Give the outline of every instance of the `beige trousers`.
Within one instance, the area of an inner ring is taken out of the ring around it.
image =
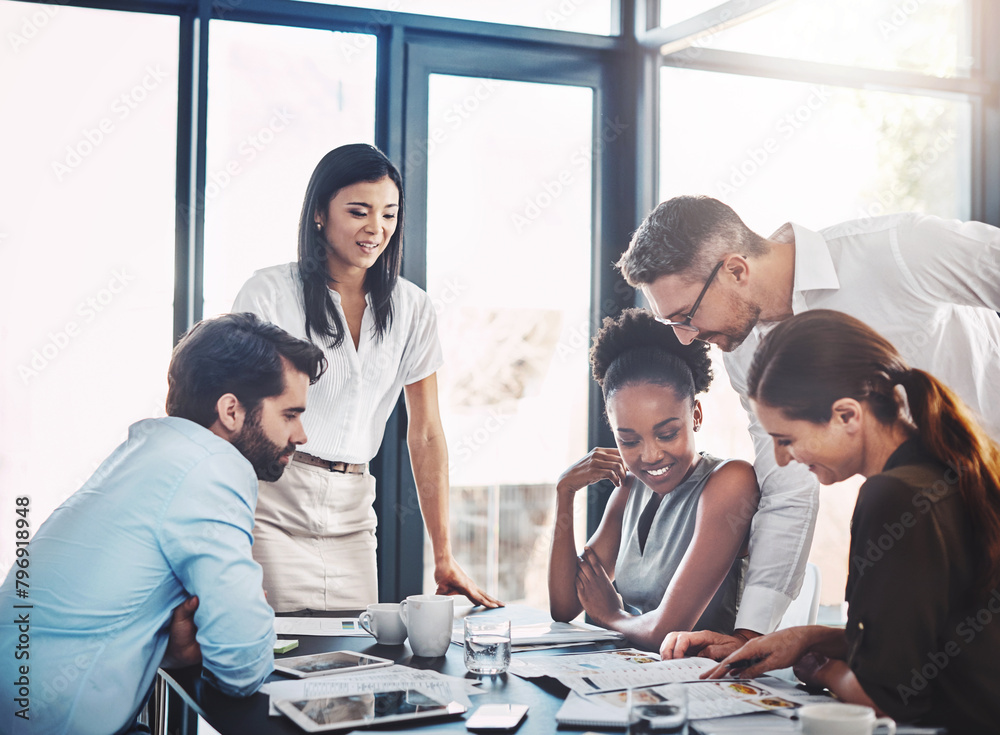
[[[253,557],[263,568],[263,580],[268,602],[277,613],[307,609],[319,610],[362,609],[378,600],[374,501],[376,480],[369,474],[346,474],[334,472],[292,461],[276,483],[260,482],[255,519]]]

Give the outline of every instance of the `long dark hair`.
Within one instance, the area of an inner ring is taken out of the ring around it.
[[[788,418],[826,424],[831,419],[833,403],[844,396],[868,404],[877,420],[887,426],[903,418],[903,403],[896,391],[896,385],[904,389],[912,421],[926,450],[957,473],[957,485],[973,526],[975,543],[982,553],[978,580],[985,592],[1000,583],[1000,448],[979,425],[973,414],[950,389],[926,371],[908,367],[892,344],[865,324],[845,314],[829,310],[812,310],[787,319],[766,335],[755,353],[748,377],[748,395],[753,400],[782,410]]]
[[[308,184],[300,217],[298,240],[298,265],[303,288],[306,336],[311,340],[313,331],[321,338],[328,338],[330,347],[338,347],[345,337],[345,326],[329,296],[327,287],[329,276],[326,264],[326,243],[323,233],[315,228],[314,217],[317,212],[325,212],[331,199],[343,188],[359,182],[373,182],[389,176],[399,191],[399,204],[395,230],[385,250],[365,275],[364,285],[374,310],[376,336],[381,339],[391,324],[393,315],[392,296],[400,271],[404,217],[403,187],[400,172],[379,149],[370,144],[350,144],[336,148],[325,155],[316,166]]]

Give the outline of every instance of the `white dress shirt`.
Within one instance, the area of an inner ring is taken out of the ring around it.
[[[307,408],[302,418],[308,441],[300,450],[328,460],[362,464],[370,461],[378,451],[387,421],[404,386],[418,382],[436,372],[444,362],[438,337],[436,313],[427,294],[411,282],[400,277],[393,292],[393,320],[381,340],[376,336],[374,315],[370,297],[362,319],[359,343],[356,350],[349,333],[336,349],[332,349],[314,332],[312,341],[321,347],[328,361],[327,370],[317,383],[309,387]],[[306,339],[302,289],[296,262],[258,270],[242,287],[233,305],[233,312],[249,311],[283,328],[295,337]],[[339,312],[346,330],[346,322],[337,291],[329,289],[329,295]]]
[[[862,320],[893,343],[908,364],[933,374],[954,390],[980,416],[983,427],[996,439],[1000,439],[1000,319],[995,312],[1000,309],[1000,229],[982,223],[949,221],[930,216],[903,214],[846,222],[815,233],[796,224],[785,224],[771,239],[795,244],[795,261],[792,309],[795,314],[818,308],[838,310]],[[759,325],[739,348],[723,357],[732,384],[748,412],[756,456],[755,467],[761,489],[761,503],[752,523],[749,568],[736,626],[765,633],[775,629],[788,602],[798,594],[811,542],[818,503],[818,483],[803,465],[794,462],[780,469],[775,462],[772,439],[765,433],[748,407],[746,379],[754,352],[771,325]]]

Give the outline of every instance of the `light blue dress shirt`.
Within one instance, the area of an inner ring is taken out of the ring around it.
[[[258,483],[251,465],[230,443],[192,421],[171,417],[141,421],[131,426],[128,439],[103,463],[85,485],[56,510],[34,534],[29,546],[28,597],[17,597],[14,566],[0,589],[0,673],[4,685],[0,705],[0,733],[115,733],[128,728],[145,699],[167,646],[172,609],[194,594],[201,600],[195,618],[206,678],[225,693],[244,697],[256,691],[273,668],[273,612],[264,599],[261,569],[251,556],[252,530]],[[18,716],[19,669],[28,665],[30,722]],[[29,658],[16,660],[14,654],[21,633],[14,613],[28,613]]]

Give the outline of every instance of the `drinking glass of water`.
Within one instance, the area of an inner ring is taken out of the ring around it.
[[[510,621],[489,616],[470,616],[465,618],[464,627],[465,665],[470,672],[481,675],[492,675],[504,673],[509,667],[511,656],[511,632]]]
[[[651,733],[685,733],[688,709],[687,702],[687,690],[683,684],[668,684],[659,686],[630,689],[627,692],[626,706],[628,714],[627,727],[628,735],[635,735]]]

